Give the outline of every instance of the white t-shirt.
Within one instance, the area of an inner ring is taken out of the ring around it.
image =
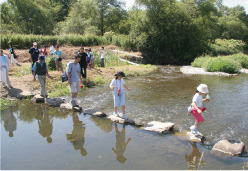
[[[0,70],[3,66],[4,67],[8,70],[6,71],[9,71],[9,60],[8,56],[3,54],[3,56],[0,56]],[[5,59],[6,60],[3,59],[4,57]]]
[[[55,50],[53,45],[51,46],[50,47],[50,53],[54,53],[54,49]]]
[[[105,50],[102,50],[101,53],[101,58],[105,58],[105,54],[106,54]]]
[[[113,86],[114,86],[114,91],[117,91],[117,89],[121,89],[122,92],[126,91],[124,90],[124,86],[122,86],[126,83],[125,82],[123,79],[123,77],[121,80],[117,79],[113,79],[110,85]]]
[[[192,101],[192,105],[194,101],[195,102],[197,107],[202,107],[202,99],[203,99],[202,95],[201,95],[198,93],[196,93],[193,98]]]

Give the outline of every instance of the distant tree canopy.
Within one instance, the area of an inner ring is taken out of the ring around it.
[[[149,62],[164,64],[178,64],[192,61],[195,57],[205,53],[209,47],[209,43],[213,43],[217,38],[224,39],[233,39],[242,40],[248,44],[248,15],[243,6],[238,6],[231,8],[224,6],[221,0],[136,0],[135,4],[132,9],[128,10],[125,7],[125,3],[121,0],[9,0],[1,4],[1,30],[2,34],[14,33],[50,35],[69,34],[93,35],[102,36],[106,33],[110,33],[118,38],[112,40],[118,43],[124,37],[121,43],[127,48],[131,50],[138,50],[144,53],[145,59]]]

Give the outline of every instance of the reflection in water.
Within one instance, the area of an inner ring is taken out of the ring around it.
[[[93,121],[94,123],[95,121],[96,126],[100,127],[103,131],[107,132],[111,132],[112,131],[113,123],[113,122],[108,119],[96,117],[92,117],[89,119]]]
[[[17,122],[16,117],[15,117],[12,109],[10,109],[10,111],[9,109],[7,113],[6,111],[3,115],[2,113],[2,119],[4,123],[4,127],[7,132],[9,132],[9,137],[13,137],[14,136],[13,132],[17,129]]]
[[[115,123],[116,139],[116,149],[112,148],[113,152],[117,155],[117,160],[121,163],[125,163],[125,162],[127,159],[123,156],[126,149],[126,147],[128,143],[131,139],[130,137],[126,143],[125,142],[125,126],[124,124],[121,133],[118,129],[118,127],[116,123]]]
[[[188,163],[188,169],[191,170],[195,170],[199,169],[200,163],[203,167],[205,162],[203,160],[202,162],[203,154],[204,151],[201,153],[195,143],[190,142],[190,143],[192,146],[192,150],[190,154],[189,155],[185,155],[185,158]]]
[[[73,121],[73,127],[72,134],[66,134],[67,140],[71,142],[72,143],[75,150],[80,150],[82,156],[86,156],[87,154],[87,152],[84,147],[83,147],[85,143],[85,139],[84,137],[85,133],[85,129],[86,129],[84,126],[83,122],[79,120],[79,118],[77,114],[73,113],[72,115]]]
[[[38,119],[39,131],[40,135],[47,138],[47,142],[50,143],[52,143],[52,138],[51,138],[53,127],[53,121],[51,117],[50,118],[46,107],[43,106],[43,112],[41,113],[37,113],[36,118]]]

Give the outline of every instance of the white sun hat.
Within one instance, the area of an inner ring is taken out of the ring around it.
[[[198,91],[202,93],[206,93],[205,94],[209,93],[208,88],[209,87],[205,84],[200,84],[197,88]]]
[[[37,42],[34,42],[33,45],[37,45]]]

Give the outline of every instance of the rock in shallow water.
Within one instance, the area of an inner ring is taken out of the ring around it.
[[[234,140],[222,140],[220,141],[214,145],[213,149],[212,150],[212,151],[216,151],[219,152],[224,153],[235,156],[239,156],[243,153],[244,149],[245,146],[243,142]]]
[[[144,130],[158,132],[158,133],[162,133],[166,131],[172,131],[174,127],[174,123],[168,122],[164,123],[157,121],[151,121],[153,122],[149,122],[145,127],[143,127]]]

